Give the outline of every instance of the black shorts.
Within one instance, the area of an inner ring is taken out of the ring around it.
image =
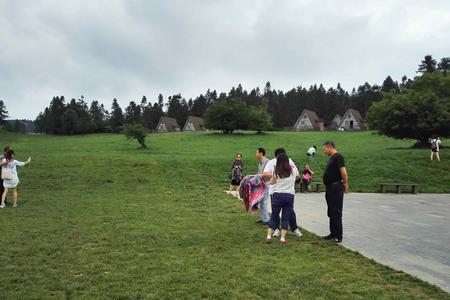
[[[432,149],[431,151],[436,153],[440,152],[436,149]]]
[[[231,185],[235,186],[239,186],[241,181],[242,180],[232,179],[231,181]]]

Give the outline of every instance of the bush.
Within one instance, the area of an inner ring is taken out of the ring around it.
[[[145,143],[146,133],[144,127],[140,124],[132,123],[134,124],[126,124],[123,126],[124,132],[125,136],[126,134],[127,139],[136,139],[139,144],[140,144],[142,148],[147,148],[146,144]]]

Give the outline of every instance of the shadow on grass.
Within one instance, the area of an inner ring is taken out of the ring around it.
[[[255,132],[257,131],[251,132],[246,131],[244,132],[237,132],[230,134],[225,134],[221,132],[215,131],[217,132],[210,132],[206,135],[213,137],[221,136],[226,137],[240,137],[257,136],[261,136],[270,135],[270,133],[266,132]]]

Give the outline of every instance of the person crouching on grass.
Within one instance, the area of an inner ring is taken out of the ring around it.
[[[3,191],[2,198],[0,208],[5,208],[5,200],[9,189],[13,189],[13,207],[17,207],[17,187],[20,182],[18,176],[17,170],[17,166],[22,167],[32,162],[30,156],[26,162],[22,162],[15,160],[15,154],[14,150],[10,149],[5,153],[4,158],[0,164],[2,168],[9,169],[11,177],[3,179],[4,193]]]
[[[272,212],[266,239],[266,243],[271,243],[273,234],[276,229],[279,228],[280,222],[280,211],[282,211],[281,224],[281,234],[280,243],[287,244],[286,235],[288,229],[290,216],[293,212],[295,189],[295,180],[299,173],[297,168],[295,166],[291,166],[288,156],[285,154],[278,154],[275,169],[270,184],[273,185]]]

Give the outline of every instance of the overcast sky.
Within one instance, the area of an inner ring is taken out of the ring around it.
[[[143,95],[153,102],[161,92],[166,100],[169,95],[180,93],[186,98],[195,97],[209,88],[227,92],[240,82],[247,90],[257,86],[264,87],[265,82],[270,81],[273,88],[286,91],[299,85],[308,86],[315,83],[324,83],[325,87],[335,86],[339,82],[347,91],[365,82],[381,84],[387,74],[400,81],[402,75],[414,76],[417,65],[424,55],[431,54],[437,59],[450,56],[450,0],[403,0],[381,1],[353,0],[338,1],[326,0],[296,0],[226,1],[194,0],[189,1],[105,0],[46,0],[0,0],[0,99],[5,101],[11,118],[35,118],[55,95],[63,95],[68,99],[84,96],[86,101],[99,100],[109,109],[112,99],[116,97],[123,107],[131,100],[140,101]]]

